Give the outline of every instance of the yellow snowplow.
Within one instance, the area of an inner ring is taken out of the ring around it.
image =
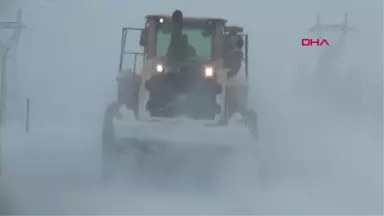
[[[188,176],[211,176],[218,173],[223,162],[234,149],[248,151],[255,148],[257,133],[257,122],[256,113],[247,106],[248,88],[248,35],[243,32],[243,28],[235,26],[227,26],[225,19],[211,18],[184,17],[176,12],[172,15],[146,15],[144,28],[123,28],[117,91],[117,101],[110,103],[106,109],[103,130],[102,153],[102,177],[108,183],[115,175],[118,164],[129,164],[131,168],[127,178],[148,176],[160,172],[169,176],[175,176],[188,169]],[[127,34],[132,31],[139,31],[141,52],[132,52],[127,50],[126,45],[129,41]],[[134,66],[126,67],[124,59],[128,55],[134,55]],[[138,56],[143,58],[141,70],[137,69]]]

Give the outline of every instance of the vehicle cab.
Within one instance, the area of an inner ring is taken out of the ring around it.
[[[205,76],[209,77],[214,76],[214,66],[220,66],[216,61],[221,59],[223,50],[223,29],[227,20],[212,18],[191,18],[187,17],[183,19],[183,27],[182,34],[187,37],[188,43],[195,51],[196,55],[185,58],[183,62],[178,62],[180,65],[191,66],[199,66]],[[153,64],[153,71],[151,72],[158,73],[167,72],[170,68],[172,64],[176,64],[170,58],[168,54],[168,49],[171,43],[172,29],[172,18],[168,15],[148,15],[146,18],[146,26],[142,38],[141,45],[145,46],[145,51],[147,60],[152,60]]]
[[[138,91],[139,113],[143,113],[144,110],[151,112],[172,103],[180,95],[185,95],[193,92],[194,95],[188,98],[200,99],[189,101],[187,106],[194,110],[207,110],[210,112],[196,118],[210,119],[214,119],[216,115],[225,116],[226,96],[226,90],[228,78],[228,70],[224,62],[225,53],[228,41],[228,34],[233,35],[233,28],[226,27],[226,20],[218,18],[207,18],[185,17],[183,19],[182,35],[192,55],[187,54],[182,58],[173,59],[170,50],[172,38],[172,17],[168,15],[147,15],[144,29],[132,28],[123,28],[122,45],[119,70],[120,72],[124,71],[123,62],[123,56],[127,54],[132,54],[135,56],[133,73],[140,76],[141,84]],[[139,43],[143,49],[143,53],[135,52],[128,52],[124,49],[127,38],[127,32],[131,30],[136,30],[141,31]],[[136,70],[136,56],[143,55],[143,64],[141,70]],[[197,104],[207,105],[201,108],[193,107]]]

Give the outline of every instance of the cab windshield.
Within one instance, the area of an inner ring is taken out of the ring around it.
[[[183,34],[186,34],[188,38],[188,42],[195,50],[198,58],[210,59],[212,56],[212,33],[208,33],[207,31],[202,28],[194,27],[190,27],[186,26],[183,30]],[[156,34],[156,56],[166,56],[171,39],[171,31],[165,31],[164,28],[158,28]]]

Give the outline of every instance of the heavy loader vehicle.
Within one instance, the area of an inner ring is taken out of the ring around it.
[[[248,35],[243,32],[243,28],[236,26],[226,26],[226,19],[216,18],[183,17],[182,13],[171,15],[146,15],[144,28],[123,27],[122,32],[122,39],[119,64],[119,73],[117,77],[117,100],[108,105],[104,117],[102,151],[102,176],[107,183],[115,176],[117,164],[129,164],[131,168],[130,177],[147,175],[148,179],[159,178],[151,176],[158,172],[170,176],[179,174],[181,169],[190,176],[211,176],[218,171],[222,160],[229,155],[233,148],[242,149],[255,148],[257,137],[257,114],[247,106],[248,90]],[[126,45],[133,42],[127,36],[130,31],[140,31],[139,43],[142,52],[127,51]],[[134,55],[134,65],[126,67],[124,59],[128,55]],[[143,59],[141,70],[137,66],[139,56]],[[186,163],[190,165],[187,172]]]

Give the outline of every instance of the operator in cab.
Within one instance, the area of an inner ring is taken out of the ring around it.
[[[183,15],[181,11],[180,10],[176,10],[172,15],[172,28],[171,39],[170,44],[168,48],[167,55],[171,61],[175,61],[177,62],[182,61],[189,57],[196,57],[197,53],[193,46],[188,42],[188,37],[187,35],[182,33],[183,27]]]
[[[183,42],[187,47],[186,52],[186,56],[189,57],[196,57],[197,55],[197,53],[194,47],[190,44],[189,45],[188,35],[184,34],[183,35]]]
[[[172,61],[182,60],[186,57],[185,54],[186,47],[184,42],[184,38],[182,33],[183,25],[183,15],[181,11],[177,10],[173,12],[172,17],[172,26],[171,39],[170,44],[168,48],[167,55]]]

